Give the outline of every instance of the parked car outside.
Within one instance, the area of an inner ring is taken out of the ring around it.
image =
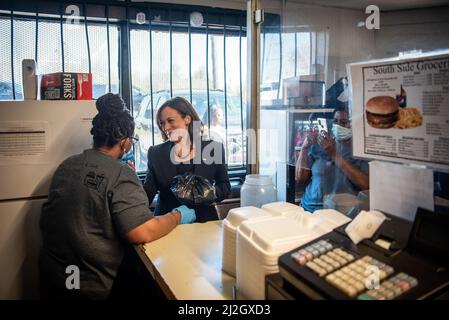
[[[0,100],[14,100],[12,87],[12,83],[10,82],[0,82]],[[22,100],[23,98],[23,93],[21,84],[15,83],[15,99],[18,100]]]
[[[139,140],[135,145],[136,168],[139,173],[147,170],[147,153],[150,146],[162,143],[161,134],[154,118],[152,122],[152,112],[155,118],[159,107],[166,101],[171,98],[170,91],[166,90],[153,93],[153,113],[151,107],[151,94],[143,96],[138,112],[134,114],[136,126],[135,133]],[[223,139],[226,144],[228,166],[235,166],[242,165],[244,158],[244,138],[242,141],[241,110],[239,97],[228,95],[226,100],[227,104],[227,110],[226,114],[227,120],[227,138]],[[206,127],[208,124],[207,118],[203,117],[207,115],[208,101],[207,90],[194,90],[192,93],[192,103]],[[224,92],[220,90],[209,91],[209,106],[217,106],[224,109],[225,102],[224,96]],[[173,96],[181,96],[190,101],[190,91],[174,91]],[[154,126],[154,143],[152,140],[152,132]],[[225,127],[225,119],[221,125]]]

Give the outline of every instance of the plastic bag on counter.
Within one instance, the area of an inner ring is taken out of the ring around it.
[[[175,176],[172,180],[170,184],[170,189],[174,195],[182,204],[191,205],[209,205],[216,201],[215,187],[205,178],[201,176],[189,173],[184,174]]]

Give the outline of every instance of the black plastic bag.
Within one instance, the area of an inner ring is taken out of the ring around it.
[[[216,201],[215,187],[205,178],[201,176],[189,173],[184,174],[175,176],[172,180],[170,184],[170,189],[174,195],[182,204],[191,205],[209,205]]]

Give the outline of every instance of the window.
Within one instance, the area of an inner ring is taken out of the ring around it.
[[[261,99],[263,105],[263,100],[282,99],[283,92],[282,91],[283,79],[305,75],[314,74],[318,72],[324,74],[327,64],[327,49],[328,35],[326,31],[315,31],[310,28],[298,26],[292,27],[284,27],[281,33],[281,28],[278,21],[269,19],[268,23],[263,25],[261,35],[262,44],[261,49]],[[316,70],[317,66],[321,66],[322,70]]]
[[[162,141],[154,120],[159,105],[174,96],[182,96],[191,101],[208,127],[209,123],[208,116],[212,107],[219,107],[223,113],[222,133],[229,167],[236,169],[246,167],[246,140],[244,134],[246,127],[246,16],[245,11],[175,5],[118,3],[113,5],[95,4],[82,4],[76,5],[80,12],[75,24],[71,24],[69,5],[54,1],[36,2],[36,12],[27,12],[30,8],[20,3],[0,6],[0,40],[3,44],[0,49],[0,99],[22,99],[21,59],[36,59],[39,73],[66,72],[91,72],[93,76],[93,97],[97,98],[107,92],[120,93],[131,109],[136,121],[136,132],[140,140],[135,146],[136,168],[141,172],[146,171],[146,155],[149,147]],[[190,14],[193,10],[203,13],[204,21],[201,26],[190,26]],[[137,13],[145,13],[145,21],[136,21]]]
[[[246,161],[246,142],[243,135],[246,125],[246,115],[244,98],[246,87],[246,64],[241,62],[246,56],[246,39],[241,26],[214,25],[214,28],[204,27],[192,27],[184,22],[160,21],[148,23],[144,27],[132,24],[130,29],[131,73],[133,91],[141,94],[140,99],[132,99],[140,102],[133,106],[136,123],[136,133],[139,137],[139,142],[135,145],[136,167],[138,172],[146,171],[148,147],[162,142],[155,118],[158,108],[167,100],[176,96],[182,96],[193,104],[206,127],[210,126],[209,113],[212,108],[220,108],[224,118],[220,125],[221,141],[225,144],[228,167],[233,168],[242,168]]]
[[[304,117],[295,122],[295,128],[290,123],[290,119],[296,116],[295,112],[285,111],[290,108],[305,109],[314,106],[321,107],[324,102],[323,95],[325,88],[324,84],[328,58],[328,29],[325,24],[319,25],[311,24],[308,19],[290,22],[290,17],[294,17],[298,14],[295,10],[286,11],[282,6],[285,2],[279,1],[280,6],[276,9],[276,2],[265,5],[273,12],[281,13],[281,15],[272,14],[266,16],[261,28],[261,46],[260,51],[261,67],[260,90],[261,107],[260,122],[261,134],[259,144],[259,169],[260,173],[272,176],[280,185],[284,185],[281,167],[285,165],[290,174],[292,166],[288,166],[297,156],[300,149],[295,149],[296,153],[292,152],[290,147],[291,141],[299,142],[301,135],[291,137],[290,132],[297,132],[299,124],[309,123],[306,111],[298,117]],[[309,83],[310,87],[301,86],[301,90],[315,94],[314,101],[295,99],[293,94],[290,98],[292,90],[287,90],[289,84],[299,84],[300,79]],[[310,81],[321,81],[311,85]]]
[[[88,22],[87,27],[82,20],[77,24],[71,24],[63,23],[62,36],[61,35],[61,18],[56,18],[36,16],[32,18],[19,17],[3,14],[0,18],[0,40],[3,44],[0,49],[1,58],[0,63],[0,100],[23,99],[21,86],[22,80],[22,59],[35,59],[37,63],[38,74],[42,74],[65,71],[70,72],[93,72],[93,94],[95,99],[107,92],[119,92],[119,26],[109,24]],[[110,56],[110,62],[104,58]],[[107,40],[109,32],[109,47]],[[13,46],[11,49],[11,37]]]
[[[136,134],[139,138],[139,142],[136,145],[136,167],[138,171],[142,171],[146,170],[147,160],[147,153],[150,146],[158,144],[162,142],[160,132],[154,119],[158,108],[167,100],[171,98],[169,90],[164,90],[153,93],[153,99],[154,109],[151,108],[151,95],[146,95],[142,100],[137,115],[135,115],[136,129]],[[227,130],[225,130],[226,137],[222,137],[227,149],[227,162],[229,167],[241,167],[245,160],[244,158],[245,154],[244,143],[242,139],[241,118],[240,99],[237,97],[227,96]],[[208,96],[206,90],[192,90],[192,102],[205,125],[207,124],[208,105],[207,102]],[[224,92],[221,90],[209,90],[209,100],[211,106],[224,106]],[[190,92],[186,90],[173,91],[173,96],[182,96],[186,98],[190,96]]]

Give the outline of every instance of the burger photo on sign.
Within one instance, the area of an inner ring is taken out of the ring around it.
[[[395,98],[388,96],[375,96],[368,100],[366,104],[365,110],[366,114],[366,118],[369,125],[375,128],[384,129],[394,127],[398,119],[399,108],[399,104]]]
[[[423,117],[417,107],[401,107],[397,99],[389,96],[375,96],[367,101],[365,109],[367,122],[372,127],[380,129],[386,129],[391,128],[404,129],[415,128],[421,126],[423,122]]]

